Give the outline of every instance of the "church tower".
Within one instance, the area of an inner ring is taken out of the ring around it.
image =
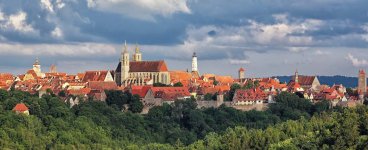
[[[299,81],[299,77],[298,70],[296,70],[295,75],[295,83],[298,83]]]
[[[121,85],[125,85],[126,87],[126,84],[124,84],[125,80],[128,79],[129,75],[129,68],[130,70],[129,61],[129,54],[127,50],[127,45],[125,40],[124,49],[122,52],[120,61],[121,65],[121,74],[120,78]]]
[[[192,72],[197,72],[198,70],[197,61],[197,57],[195,52],[194,51],[192,58]]]
[[[358,93],[361,94],[365,95],[367,91],[367,81],[366,74],[364,70],[359,70],[358,81]]]
[[[245,69],[241,67],[238,72],[239,79],[241,80],[245,78]]]
[[[138,45],[136,45],[135,52],[133,55],[133,61],[142,61],[142,54],[141,53]]]
[[[41,66],[38,58],[36,58],[35,63],[33,65],[33,69],[37,75],[41,74]]]

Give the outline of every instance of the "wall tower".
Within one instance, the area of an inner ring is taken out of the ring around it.
[[[366,74],[364,70],[359,70],[358,79],[358,90],[359,94],[361,94],[365,95],[367,91],[367,81]]]

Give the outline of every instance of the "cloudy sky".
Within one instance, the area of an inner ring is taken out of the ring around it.
[[[82,72],[86,70],[98,70],[115,69],[125,39],[132,53],[136,43],[140,46],[144,60],[166,60],[170,70],[185,70],[191,67],[191,54],[196,51],[198,55],[200,73],[211,73],[236,76],[239,66],[247,69],[246,76],[258,76],[291,75],[297,68],[301,74],[316,75],[341,75],[356,76],[359,68],[368,69],[368,0],[362,0],[189,0],[0,0],[0,72],[23,73],[30,68],[36,57],[40,58],[44,70],[48,71],[50,64],[56,64],[59,71],[71,73]]]

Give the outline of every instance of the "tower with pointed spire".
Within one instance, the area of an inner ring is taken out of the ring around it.
[[[244,79],[245,77],[245,69],[242,67],[238,70],[238,74],[240,81]]]
[[[295,75],[295,82],[298,83],[299,81],[299,77],[298,70],[296,70]]]
[[[37,75],[41,74],[41,66],[38,58],[37,57],[33,65],[33,69]]]
[[[136,44],[135,51],[135,53],[133,55],[133,61],[142,61],[142,55],[139,48],[138,44]]]
[[[130,70],[129,61],[129,53],[128,53],[126,41],[125,42],[124,47],[122,51],[121,58],[120,57],[121,68],[120,81],[119,85],[123,85],[124,82],[127,78],[128,80],[129,74],[129,68]]]
[[[56,65],[52,64],[50,67],[50,73],[57,73]]]

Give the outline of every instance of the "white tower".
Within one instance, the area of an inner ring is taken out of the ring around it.
[[[33,69],[37,75],[41,74],[41,66],[39,62],[39,60],[40,59],[36,58],[35,63],[33,65]]]
[[[192,72],[197,72],[198,70],[197,57],[195,52],[194,51],[192,58]]]
[[[298,70],[296,70],[295,75],[295,83],[298,83],[299,81],[299,77]]]
[[[124,84],[126,79],[128,79],[129,75],[129,68],[130,70],[129,61],[129,54],[127,50],[127,45],[125,40],[124,49],[122,52],[120,61],[121,63],[121,80],[120,80],[122,85],[127,85],[125,84]]]
[[[141,55],[139,47],[140,46],[136,45],[135,52],[133,55],[133,61],[141,61],[142,59],[142,53]]]

